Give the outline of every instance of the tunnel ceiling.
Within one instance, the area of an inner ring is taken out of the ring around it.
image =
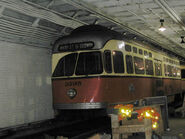
[[[185,43],[181,43],[181,36],[185,36],[185,0],[0,0],[0,39],[27,44],[40,47],[44,47],[50,49],[54,41],[60,36],[67,35],[74,29],[82,25],[95,24],[102,25],[121,33],[128,39],[133,39],[155,45],[164,50],[168,50],[177,54],[180,56],[185,57]],[[167,31],[161,32],[158,29],[160,25],[160,19],[164,19],[164,25]]]

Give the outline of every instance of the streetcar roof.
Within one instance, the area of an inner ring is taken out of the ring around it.
[[[73,31],[72,31],[70,35],[59,38],[56,42],[53,49],[53,53],[55,53],[63,51],[72,51],[86,49],[84,50],[91,49],[99,49],[103,48],[106,42],[113,39],[118,40],[123,40],[123,36],[119,33],[102,26],[98,25],[90,25],[86,26],[83,26],[78,28]],[[62,46],[64,48],[61,48]],[[61,49],[59,50],[60,47]],[[90,44],[91,43],[93,44]],[[87,45],[89,46],[86,46]]]

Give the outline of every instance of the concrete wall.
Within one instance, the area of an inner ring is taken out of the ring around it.
[[[11,43],[3,41],[0,41],[0,128],[18,125],[52,118],[53,116],[52,102],[51,79],[51,52],[47,49],[28,46],[27,45]]]

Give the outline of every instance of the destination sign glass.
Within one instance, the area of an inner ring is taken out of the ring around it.
[[[94,47],[94,43],[92,42],[81,42],[79,43],[75,43],[65,44],[59,45],[58,50],[59,51],[70,51],[81,50],[85,50],[90,49]]]

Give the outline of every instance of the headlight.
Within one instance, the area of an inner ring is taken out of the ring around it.
[[[67,91],[67,95],[72,99],[77,95],[77,93],[76,89],[72,89],[74,88],[70,89]]]

